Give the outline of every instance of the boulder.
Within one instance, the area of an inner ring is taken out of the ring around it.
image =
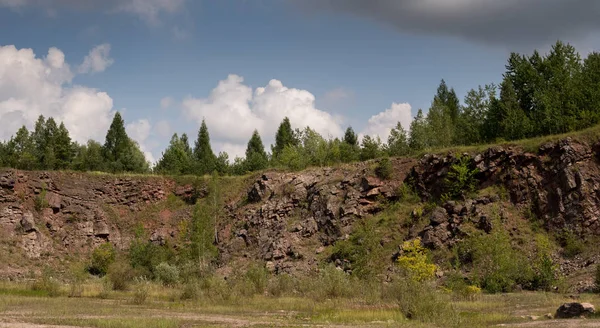
[[[439,225],[448,221],[448,215],[447,210],[441,207],[436,207],[432,212],[430,218],[431,224],[435,226],[435,225]]]
[[[557,309],[555,317],[563,319],[566,318],[573,318],[590,315],[595,313],[595,309],[593,305],[589,303],[581,303],[575,302],[573,303],[564,303]]]
[[[23,231],[27,233],[37,231],[33,214],[31,212],[28,212],[24,213],[20,221],[20,224],[23,229]]]

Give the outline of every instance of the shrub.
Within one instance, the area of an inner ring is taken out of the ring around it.
[[[180,298],[182,300],[196,300],[199,298],[200,294],[200,287],[197,281],[188,281],[183,285],[183,289]]]
[[[321,270],[318,279],[317,293],[316,295],[318,299],[327,298],[334,298],[347,297],[351,295],[353,286],[350,281],[350,277],[346,273],[332,265],[329,265]]]
[[[267,288],[268,293],[273,296],[278,297],[291,294],[295,288],[295,283],[294,278],[287,274],[280,274],[273,277],[269,282]]]
[[[568,258],[572,258],[580,254],[584,251],[585,247],[583,240],[579,237],[571,230],[566,229],[560,234],[559,239],[560,243],[563,248],[563,255]]]
[[[134,279],[136,275],[134,269],[125,261],[120,260],[120,261],[115,262],[110,265],[107,274],[110,285],[113,290],[118,290],[122,291],[127,290],[130,282]]]
[[[393,285],[393,294],[396,295],[396,301],[402,314],[408,319],[420,321],[426,323],[433,323],[447,327],[460,327],[460,319],[457,312],[452,307],[448,297],[438,292],[432,284],[427,282],[418,282],[412,279],[398,279]]]
[[[80,264],[76,264],[71,267],[70,272],[70,288],[69,297],[82,297],[84,290],[83,284],[87,276],[87,272],[85,266]]]
[[[35,280],[30,288],[35,291],[40,291],[46,293],[50,297],[56,297],[60,296],[60,285],[58,281],[54,278],[54,274],[48,267],[43,270],[42,276]]]
[[[266,289],[268,282],[268,274],[266,268],[256,264],[252,264],[248,269],[245,275],[245,279],[249,282],[251,287],[254,294],[263,294]]]
[[[461,197],[466,194],[474,192],[478,182],[475,176],[479,173],[478,169],[470,169],[470,158],[467,156],[462,156],[458,158],[456,163],[452,164],[444,181],[446,193],[446,198],[456,198]]]
[[[412,241],[405,241],[402,247],[402,254],[397,261],[399,266],[409,278],[417,282],[422,282],[433,278],[437,267],[432,263],[428,257],[428,252],[426,248],[422,247],[419,239],[415,239]]]
[[[45,186],[43,186],[41,191],[39,195],[35,197],[34,202],[34,207],[36,211],[40,212],[44,209],[48,207],[48,203],[46,199],[46,196],[47,192],[45,188]]]
[[[490,293],[509,292],[513,290],[519,284],[525,287],[533,280],[534,274],[530,263],[523,253],[513,248],[510,242],[509,236],[504,232],[499,229],[491,234],[483,234],[472,237],[459,245],[458,254],[459,261],[463,264],[470,264],[472,267],[472,279],[480,287]]]
[[[111,243],[104,243],[98,247],[92,252],[91,261],[88,271],[92,274],[96,275],[103,276],[108,272],[108,267],[114,262],[116,254],[114,247]]]
[[[166,286],[172,286],[176,284],[179,280],[179,271],[177,267],[169,264],[165,262],[163,262],[156,266],[154,271],[156,279]]]
[[[393,170],[392,164],[388,158],[383,158],[379,161],[378,165],[375,169],[375,173],[380,179],[385,180],[389,179],[392,176]]]
[[[145,303],[149,295],[150,287],[150,283],[146,278],[140,277],[142,278],[136,278],[135,280],[135,284],[132,302],[134,303],[132,304],[140,305]]]

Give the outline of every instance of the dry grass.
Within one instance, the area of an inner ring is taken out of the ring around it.
[[[218,302],[207,299],[192,301],[182,301],[173,296],[181,292],[177,289],[150,283],[147,302],[138,306],[132,301],[135,291],[121,292],[112,292],[109,299],[97,298],[102,288],[98,280],[85,284],[83,298],[56,297],[50,298],[29,290],[25,284],[0,283],[0,322],[10,322],[108,328],[167,327],[225,327],[238,326],[269,327],[332,326],[347,327],[351,326],[394,327],[433,327],[437,326],[404,318],[393,302],[382,302],[367,306],[363,300],[352,298],[324,299],[316,300],[311,298],[254,296]],[[522,323],[528,322],[527,316],[531,315],[543,317],[546,313],[553,313],[560,304],[571,300],[563,295],[543,293],[515,293],[517,294],[485,295],[475,301],[455,301],[450,304],[459,315],[459,327],[489,327],[501,324]],[[585,294],[580,300],[600,305],[600,296]],[[444,327],[457,326],[456,322],[442,323],[436,325]],[[67,294],[68,286],[62,286],[63,295]],[[590,318],[586,323],[600,322]]]

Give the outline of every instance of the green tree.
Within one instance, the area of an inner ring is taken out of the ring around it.
[[[210,142],[210,138],[207,126],[204,119],[199,130],[198,135],[193,152],[196,163],[196,173],[200,175],[209,174],[215,169],[215,165],[216,157],[211,147]]]
[[[298,145],[298,140],[292,129],[290,121],[288,117],[285,117],[278,129],[276,135],[275,139],[275,143],[272,147],[273,158],[277,159],[283,150],[287,146],[294,146]]]
[[[227,175],[231,173],[231,167],[229,163],[229,156],[227,152],[220,152],[216,160],[215,170],[221,175]]]
[[[343,141],[339,146],[340,150],[340,155],[341,161],[346,163],[358,160],[360,155],[360,148],[358,144],[358,138],[352,127],[348,127],[345,132],[344,136]]]
[[[65,169],[70,168],[75,155],[73,144],[69,134],[68,130],[62,121],[58,128],[56,135],[54,139],[54,150],[56,161],[56,169]]]
[[[144,155],[137,143],[129,138],[125,130],[125,123],[118,111],[114,117],[106,136],[105,143],[102,152],[106,162],[106,169],[111,172],[129,172],[144,173],[149,171],[149,164],[146,160]]]
[[[7,144],[8,153],[10,154],[10,166],[18,169],[29,170],[35,169],[37,165],[37,161],[35,155],[35,149],[33,141],[26,126],[22,126]]]
[[[389,138],[388,136],[387,150],[390,156],[405,156],[409,154],[410,150],[408,140],[408,136],[406,131],[402,126],[400,122],[398,122],[395,128],[392,129]]]
[[[438,87],[436,96],[434,98],[434,102],[439,104],[444,107],[445,113],[451,120],[452,124],[454,124],[457,122],[460,110],[460,103],[458,98],[453,88],[449,89],[445,81],[442,79],[440,84]]]
[[[257,130],[254,130],[253,134],[251,138],[248,143],[245,155],[246,155],[245,164],[245,169],[250,172],[262,170],[268,167],[268,157],[265,151],[263,143],[261,138]]]
[[[382,155],[382,145],[379,137],[374,138],[368,135],[363,137],[361,150],[360,151],[360,159],[364,161],[381,157]]]
[[[43,169],[44,157],[47,148],[48,136],[46,132],[46,121],[44,116],[40,115],[37,120],[35,124],[34,129],[31,134],[31,137],[34,149],[34,156],[35,156],[38,168]]]
[[[409,147],[414,151],[419,151],[425,149],[429,147],[428,133],[427,128],[427,123],[421,109],[419,109],[417,114],[413,121],[411,122],[409,136]]]
[[[185,143],[179,138],[177,134],[174,134],[171,139],[170,144],[163,154],[161,158],[157,163],[154,170],[159,173],[177,175],[185,174],[190,171],[190,166],[192,165],[192,161],[186,149]]]
[[[354,146],[358,146],[358,138],[352,127],[348,127],[345,132],[344,139],[343,141],[349,145]]]
[[[441,148],[450,146],[453,144],[454,132],[453,120],[446,106],[442,103],[436,100],[434,100],[425,120],[426,124],[426,134],[429,146],[436,148]]]
[[[477,90],[473,89],[468,92],[464,99],[465,104],[460,113],[456,127],[455,135],[457,144],[470,145],[483,143],[485,139],[485,124],[486,118],[490,110],[492,100],[495,96],[495,91],[496,87],[493,85],[487,85],[484,87],[479,86]]]

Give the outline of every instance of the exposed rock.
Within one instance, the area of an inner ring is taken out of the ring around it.
[[[595,309],[593,305],[589,303],[581,303],[576,302],[572,303],[567,303],[563,304],[557,309],[555,317],[563,319],[566,318],[572,318],[590,315],[595,313]]]
[[[20,224],[22,228],[25,233],[36,232],[37,232],[37,230],[33,214],[30,212],[26,212],[25,214],[24,212],[20,221]]]

